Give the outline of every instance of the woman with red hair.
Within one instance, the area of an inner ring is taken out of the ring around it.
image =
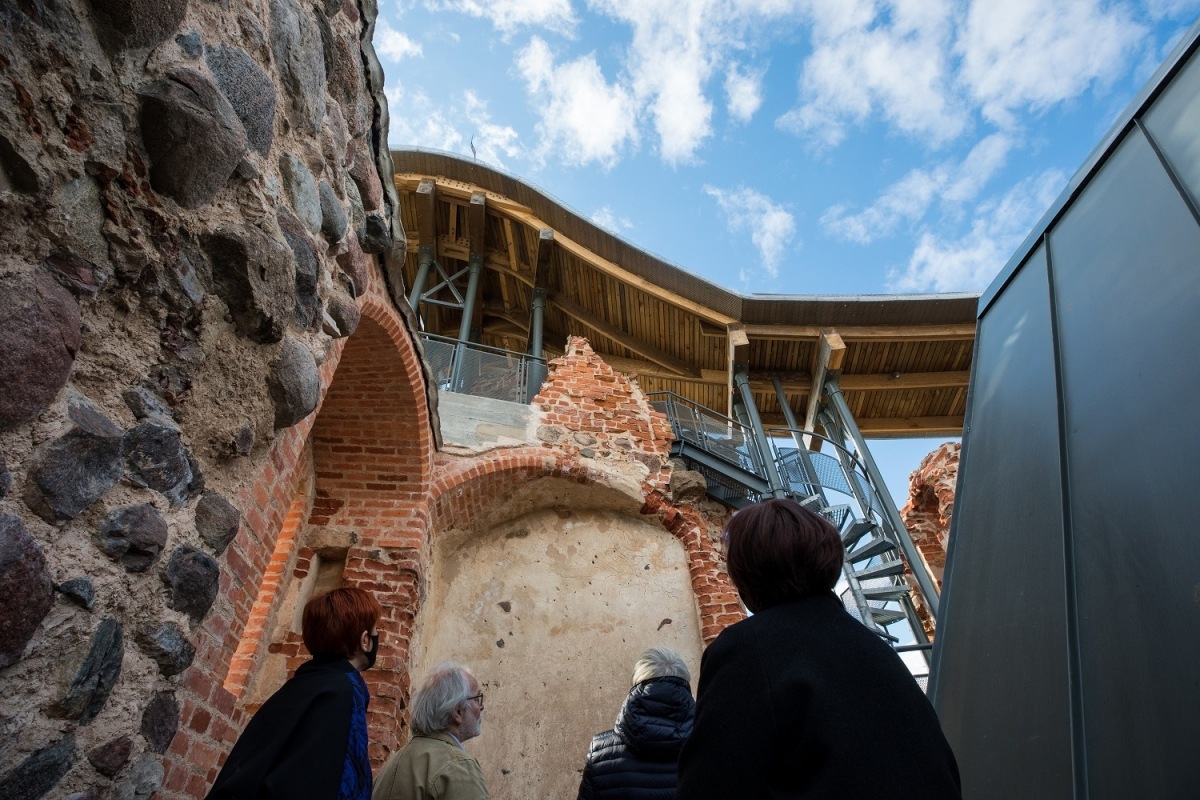
[[[257,711],[236,743],[208,796],[209,800],[253,799],[369,800],[371,793],[371,769],[367,754],[366,711],[370,696],[360,672],[373,666],[378,648],[377,624],[383,609],[369,592],[345,586],[312,598],[304,607],[302,622],[303,642],[314,658],[299,667],[294,675]]]

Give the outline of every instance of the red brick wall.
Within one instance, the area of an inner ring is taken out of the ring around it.
[[[315,554],[304,539],[326,529],[349,541],[342,582],[371,590],[384,606],[379,661],[366,675],[372,694],[369,716],[372,760],[377,766],[408,737],[409,650],[422,597],[430,535],[471,524],[523,482],[546,476],[628,490],[628,475],[641,475],[642,514],[652,515],[685,546],[705,642],[744,615],[715,545],[724,517],[669,499],[671,431],[667,420],[650,406],[638,386],[600,360],[583,339],[571,339],[565,356],[552,362],[549,378],[533,405],[540,415],[539,445],[497,450],[474,458],[435,455],[421,367],[415,349],[375,275],[361,304],[364,319],[355,335],[334,345],[321,368],[323,396],[316,413],[278,435],[256,481],[237,498],[245,523],[222,559],[221,598],[195,638],[199,655],[183,679],[181,727],[166,758],[167,776],[161,798],[202,797],[248,717],[246,702],[238,699],[262,662],[266,628],[290,582],[303,581],[313,568]],[[290,671],[306,658],[297,631],[267,645],[272,653],[286,657]]]
[[[901,511],[901,517],[937,586],[940,590],[944,571],[961,448],[961,443],[947,441],[926,456],[910,477],[910,488],[907,502]],[[915,581],[910,577],[909,583],[913,586],[913,599],[927,631],[932,637],[934,625]]]
[[[396,721],[408,692],[407,645],[411,637],[419,561],[415,555],[425,534],[425,504],[432,464],[433,446],[421,366],[412,342],[377,276],[373,276],[359,304],[364,318],[353,337],[335,342],[320,369],[322,401],[313,415],[278,433],[255,481],[236,497],[244,524],[221,558],[220,597],[192,639],[198,654],[182,679],[180,726],[165,759],[166,777],[160,798],[203,797],[249,714],[238,700],[261,648],[263,625],[282,594],[285,567],[302,535],[301,520],[353,526],[359,537],[346,559],[344,582],[373,590],[386,609],[381,625],[381,658],[368,677],[373,696],[370,721],[373,757],[380,761],[398,740]],[[298,553],[291,581],[303,577],[309,569],[311,554]],[[310,514],[305,483],[315,471],[317,502]],[[311,468],[306,449],[312,431]],[[295,634],[284,645],[297,646]]]
[[[564,356],[550,362],[549,376],[531,405],[540,413],[538,432],[541,446],[500,450],[474,458],[438,457],[438,467],[431,494],[431,530],[436,533],[467,526],[521,484],[540,477],[558,477],[583,484],[614,484],[619,467],[642,463],[649,470],[641,486],[644,515],[655,515],[666,530],[678,538],[685,547],[704,640],[709,642],[727,625],[744,617],[744,611],[727,575],[715,543],[725,517],[711,519],[690,505],[675,506],[666,496],[671,470],[669,450],[673,437],[667,418],[650,406],[637,384],[602,361],[583,338],[571,337]]]

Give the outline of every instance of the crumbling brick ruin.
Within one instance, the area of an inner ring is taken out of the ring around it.
[[[902,521],[908,530],[929,573],[940,591],[942,587],[961,451],[961,442],[946,442],[928,454],[911,474],[909,496],[901,512]],[[913,600],[927,633],[932,637],[934,633],[934,626],[915,583],[910,581],[913,585]]]

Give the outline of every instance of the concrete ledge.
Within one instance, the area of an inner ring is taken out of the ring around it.
[[[498,447],[508,447],[534,444],[535,440],[529,430],[534,414],[530,405],[449,392],[439,392],[440,427],[445,451],[455,453],[479,453]]]

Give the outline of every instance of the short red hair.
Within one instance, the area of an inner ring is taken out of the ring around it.
[[[304,644],[314,657],[339,657],[351,658],[359,651],[362,632],[371,632],[382,614],[382,608],[373,595],[362,589],[351,587],[341,587],[311,598],[304,607],[302,619],[302,633]]]

